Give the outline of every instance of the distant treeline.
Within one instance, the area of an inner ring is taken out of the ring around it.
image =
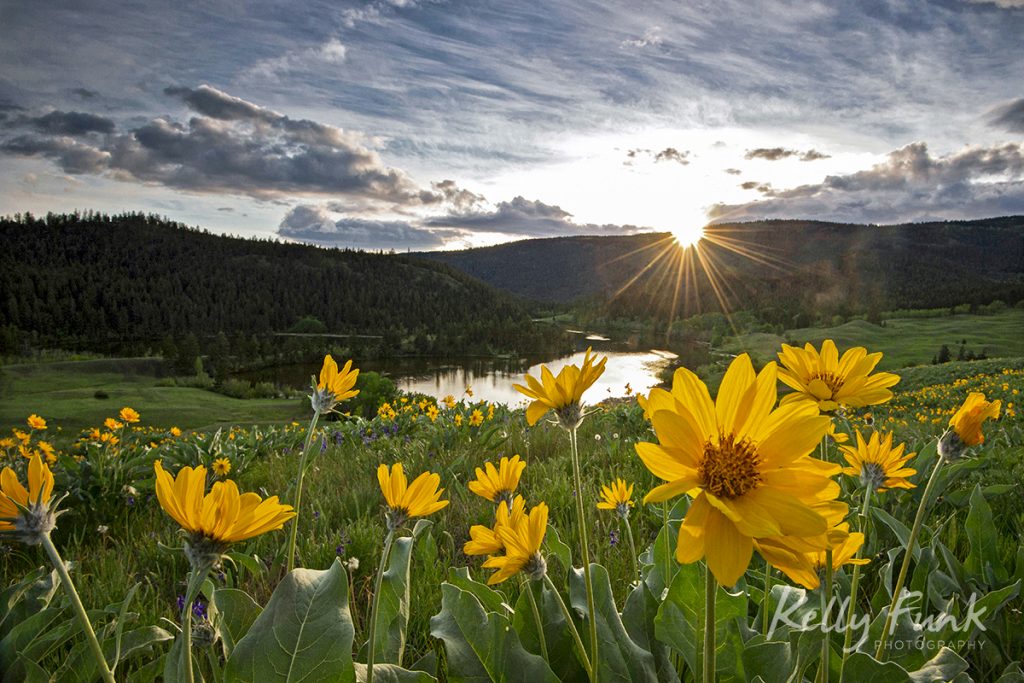
[[[529,353],[548,350],[559,343],[560,331],[550,326],[533,324],[523,307],[513,298],[447,266],[398,255],[323,248],[265,240],[219,236],[147,213],[77,213],[36,216],[21,214],[0,218],[0,354],[16,354],[28,348],[54,347],[114,353],[174,352],[174,357],[191,353],[195,344],[204,355],[300,360],[326,347],[342,347],[369,356],[409,353],[449,355],[503,352]],[[283,332],[307,333],[315,336],[291,337],[274,335]]]
[[[464,271],[506,291],[540,302],[573,302],[593,317],[678,318],[726,309],[753,311],[761,322],[793,329],[864,314],[870,321],[880,321],[885,311],[985,305],[998,299],[1011,305],[1024,298],[1024,215],[980,220],[883,226],[842,224],[807,221],[772,221],[710,226],[698,252],[683,252],[667,234],[653,233],[616,237],[573,237],[530,240],[463,251],[420,254]]]

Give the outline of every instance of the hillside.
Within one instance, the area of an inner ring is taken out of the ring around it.
[[[690,283],[678,303],[677,313],[717,310],[722,306],[707,275],[710,268],[730,309],[756,309],[768,320],[789,325],[800,322],[800,316],[828,313],[850,314],[901,308],[928,308],[1024,298],[1024,216],[969,221],[885,226],[839,224],[804,221],[771,221],[710,226],[698,249],[700,258],[684,257],[666,233],[611,237],[572,237],[530,240],[464,251],[423,253],[418,256],[450,265],[516,295],[542,302],[592,302],[618,315],[665,314],[670,309],[681,262],[688,260],[696,266],[680,280]]]
[[[18,216],[0,219],[0,325],[7,346],[13,337],[34,346],[55,345],[104,351],[158,344],[165,337],[229,335],[264,335],[292,330],[381,338],[361,341],[393,347],[375,350],[385,353],[412,339],[418,351],[453,352],[487,349],[528,350],[544,343],[544,331],[532,326],[523,308],[511,297],[442,264],[410,259],[404,256],[348,251],[215,235],[152,216],[137,214],[109,216],[91,214],[51,215],[44,219]],[[313,318],[311,329],[294,327],[305,317]]]

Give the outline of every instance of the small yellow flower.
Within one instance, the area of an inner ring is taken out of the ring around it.
[[[633,483],[627,484],[622,478],[617,478],[611,486],[603,485],[601,491],[601,501],[597,503],[596,507],[600,509],[616,511],[621,517],[627,517],[629,513],[629,509],[633,507],[634,503],[632,499],[633,491]]]
[[[453,408],[456,403],[454,396],[449,394],[444,397],[443,402],[448,409]]]
[[[827,435],[835,444],[846,444],[849,440],[849,435],[842,432],[838,432],[834,422],[830,423],[827,433]]]
[[[170,430],[169,429],[171,436],[176,437],[180,437],[182,433],[182,430],[176,426],[172,426]]]
[[[833,412],[841,406],[856,408],[888,402],[893,395],[889,388],[899,382],[899,376],[891,373],[870,374],[882,357],[882,352],[868,354],[864,346],[847,349],[840,360],[834,340],[824,340],[820,353],[809,343],[802,349],[784,344],[778,356],[782,366],[778,373],[778,379],[796,391],[782,398],[783,404],[795,401],[810,401],[815,403],[822,412]]]
[[[39,451],[45,456],[48,463],[51,464],[56,461],[56,456],[54,447],[46,441],[40,440],[37,444]]]
[[[755,541],[758,551],[766,560],[779,569],[793,581],[810,590],[817,589],[820,585],[820,578],[826,566],[827,560],[826,550],[807,552],[798,544],[788,543],[789,539],[766,538]],[[848,523],[843,522],[830,528],[827,536],[832,552],[832,568],[834,572],[844,565],[867,565],[870,560],[855,557],[865,541],[864,535],[859,532],[850,533]]]
[[[496,533],[504,547],[504,555],[493,556],[484,562],[483,567],[499,570],[488,579],[489,586],[500,583],[522,571],[532,580],[542,580],[546,573],[546,563],[540,552],[547,526],[548,508],[542,501],[514,525],[496,527]]]
[[[481,425],[484,419],[483,415],[480,410],[474,409],[469,419],[469,424],[472,426],[477,426]]]
[[[47,429],[47,424],[45,419],[35,414],[31,414],[27,419],[27,423],[30,428],[34,430],[42,431]]]
[[[510,501],[526,466],[517,453],[512,458],[502,457],[497,468],[490,462],[486,462],[483,469],[475,468],[476,479],[468,484],[470,491],[492,502]]]
[[[31,440],[31,436],[29,433],[22,431],[18,429],[13,429],[12,432],[17,439],[23,444],[27,444]]]
[[[231,464],[228,458],[223,457],[215,460],[212,465],[212,469],[215,474],[220,477],[225,477],[231,470]]]
[[[9,437],[0,438],[0,448],[7,449],[12,448],[15,444],[15,440]]]
[[[554,410],[561,424],[568,429],[576,428],[582,418],[581,400],[584,393],[604,372],[607,357],[602,357],[600,362],[588,347],[581,368],[574,365],[564,366],[555,377],[546,366],[541,366],[541,379],[538,380],[529,374],[525,375],[526,385],[514,384],[515,389],[533,400],[527,408],[526,415],[528,424],[532,426],[550,410]]]
[[[427,408],[426,413],[427,416],[432,423],[436,422],[439,412],[437,406],[432,404]]]
[[[453,421],[456,427],[461,427],[461,426],[463,422],[463,417],[462,415],[457,413],[454,417]]]
[[[321,390],[325,389],[331,392],[336,402],[340,402],[357,395],[360,391],[353,389],[358,378],[359,370],[351,370],[352,360],[348,360],[341,371],[330,354],[325,356],[318,383],[317,388]]]
[[[122,422],[130,424],[139,422],[140,416],[138,412],[129,407],[123,407],[120,411],[118,416]]]
[[[113,431],[120,429],[125,426],[122,422],[118,422],[115,418],[108,418],[104,421],[104,425],[108,430]]]
[[[89,432],[87,438],[91,440],[100,440],[101,436],[99,428],[92,428]]]
[[[471,398],[474,396],[471,386],[466,386],[464,394]]]
[[[444,490],[438,488],[441,479],[437,473],[422,472],[409,486],[401,463],[395,463],[389,471],[386,465],[380,464],[377,471],[378,482],[389,508],[389,525],[393,530],[399,527],[409,518],[429,515],[447,506],[449,501],[439,499]]]
[[[28,490],[23,486],[12,468],[6,466],[0,474],[0,532],[15,532],[20,533],[24,542],[31,545],[38,544],[41,540],[41,535],[49,532],[55,527],[56,513],[49,507],[54,481],[53,476],[49,468],[37,454],[30,459],[27,470]]]
[[[894,488],[908,489],[916,487],[908,479],[916,473],[916,469],[906,467],[906,463],[914,457],[915,453],[904,454],[905,444],[901,443],[898,447],[892,448],[893,434],[888,432],[883,439],[878,432],[873,432],[869,440],[865,441],[859,430],[856,430],[857,446],[841,446],[840,449],[849,465],[843,469],[843,473],[851,476],[858,477],[863,485],[870,486],[878,492]]]
[[[163,469],[159,459],[154,464],[157,497],[161,506],[190,536],[187,552],[193,564],[198,566],[225,551],[228,545],[280,528],[295,515],[291,505],[279,504],[277,495],[264,500],[256,493],[240,493],[232,480],[216,481],[209,492],[204,495],[207,473],[205,467],[183,467],[175,477]]]
[[[989,402],[982,393],[972,392],[949,421],[949,425],[963,443],[967,446],[974,446],[984,443],[984,435],[982,431],[982,425],[988,419],[998,419],[1000,413],[1001,401],[997,400]]]

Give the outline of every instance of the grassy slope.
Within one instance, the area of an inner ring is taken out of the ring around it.
[[[289,421],[294,417],[305,419],[305,406],[294,400],[240,400],[197,388],[166,386],[158,386],[152,359],[113,359],[109,360],[13,365],[0,367],[0,430],[7,434],[12,426],[24,427],[25,416],[35,412],[70,432],[101,424],[105,418],[114,415],[124,406],[131,406],[143,415],[147,424],[168,426],[174,425],[187,429],[205,428],[225,424],[245,424]],[[104,390],[110,398],[96,399],[96,390]]]
[[[866,346],[870,352],[881,351],[885,354],[878,368],[890,370],[916,365],[929,364],[942,345],[946,344],[955,358],[961,341],[966,339],[968,349],[977,353],[984,349],[989,357],[1024,356],[1024,310],[1013,309],[991,316],[960,315],[938,318],[907,318],[886,320],[884,328],[862,321],[852,321],[836,327],[824,328],[807,328],[788,330],[783,336],[761,333],[743,335],[729,340],[724,348],[731,353],[746,351],[763,361],[772,360],[782,343],[795,341],[801,344],[808,342],[818,345],[825,339],[833,339],[841,351],[852,346]]]

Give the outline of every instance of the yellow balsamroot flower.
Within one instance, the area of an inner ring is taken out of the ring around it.
[[[984,443],[984,435],[982,431],[982,425],[988,419],[999,419],[1001,404],[1001,400],[987,401],[983,393],[972,392],[952,417],[948,424],[963,443],[967,446],[974,446]]]
[[[140,421],[140,413],[129,407],[123,407],[120,411],[118,417],[125,423],[132,424]]]
[[[461,427],[461,426],[463,422],[463,417],[462,415],[457,413],[454,417],[453,421],[456,427]]]
[[[231,470],[231,464],[228,458],[223,457],[215,460],[212,465],[212,469],[215,474],[220,477],[225,477]]]
[[[476,479],[467,484],[470,491],[482,497],[495,503],[502,502],[510,502],[526,465],[517,454],[510,458],[502,456],[497,469],[491,462],[486,462],[483,469],[475,468]]]
[[[31,435],[23,431],[17,429],[13,429],[12,432],[15,438],[16,438],[23,444],[27,444],[31,439]]]
[[[30,428],[34,430],[42,431],[47,429],[47,424],[45,419],[35,414],[31,414],[27,419],[27,423]]]
[[[182,430],[176,426],[172,426],[170,430],[169,431],[172,437],[180,437],[182,433]]]
[[[801,552],[800,547],[787,544],[785,539],[769,539],[755,541],[758,552],[768,561],[793,581],[810,590],[818,589],[821,577],[827,565],[827,555],[825,550],[810,552]],[[827,536],[832,552],[832,568],[834,572],[844,565],[864,565],[869,563],[868,559],[855,557],[865,541],[864,535],[858,532],[849,533],[849,523],[843,522],[830,529]]]
[[[892,448],[893,434],[888,432],[883,439],[878,432],[873,432],[867,443],[858,429],[856,435],[857,447],[843,445],[840,449],[849,465],[843,469],[843,473],[851,476],[858,477],[862,485],[871,487],[873,491],[881,492],[893,488],[911,489],[917,485],[910,483],[909,478],[917,473],[916,469],[905,467],[906,463],[914,457],[915,453],[904,454],[905,444]]]
[[[496,533],[504,547],[504,555],[490,557],[483,563],[482,567],[499,570],[488,579],[489,586],[500,583],[522,571],[532,580],[542,580],[546,574],[546,563],[540,550],[547,527],[548,507],[544,502],[537,504],[530,512],[513,525],[496,527]]]
[[[54,482],[53,474],[38,453],[29,460],[27,469],[28,489],[23,486],[12,468],[6,466],[0,474],[0,532],[16,532],[27,545],[34,545],[41,542],[43,534],[49,533],[55,527],[57,513],[51,508],[50,503]]]
[[[515,528],[525,516],[525,499],[520,495],[516,495],[510,506],[503,504],[498,506],[496,510],[496,520],[493,528],[481,525],[474,525],[470,530],[471,540],[464,544],[463,552],[467,555],[494,555],[501,552],[504,548],[504,543],[498,535],[498,529],[503,526]]]
[[[57,459],[54,447],[46,441],[41,440],[36,444],[39,450],[45,457],[48,464],[52,464],[56,462]]]
[[[321,414],[333,410],[336,404],[357,395],[360,391],[353,388],[358,378],[359,370],[351,370],[352,360],[348,360],[340,372],[336,362],[329,353],[324,359],[318,382],[314,377],[313,392],[309,397],[314,411]]]
[[[432,404],[426,409],[426,414],[431,423],[435,423],[439,415],[439,411],[436,405]]]
[[[849,440],[849,435],[845,433],[837,431],[834,421],[830,423],[827,433],[827,435],[835,444],[846,444]]]
[[[774,361],[756,375],[748,355],[742,354],[733,360],[722,381],[716,402],[711,400],[706,384],[684,367],[675,372],[671,393],[657,388],[650,392],[648,406],[658,443],[636,443],[636,451],[650,471],[667,483],[650,490],[643,502],[661,502],[687,492],[694,499],[679,530],[676,558],[681,563],[691,563],[703,558],[720,584],[733,586],[749,565],[755,538],[779,536],[816,537],[827,532],[826,519],[812,506],[837,499],[841,488],[829,478],[841,468],[809,457],[826,432],[831,419],[820,415],[815,404],[803,401],[774,408],[777,396],[777,370]]]
[[[550,410],[554,410],[561,425],[569,430],[577,427],[582,417],[581,401],[583,393],[603,374],[608,357],[604,357],[599,361],[588,347],[581,368],[574,365],[564,366],[555,377],[546,366],[541,366],[541,379],[538,380],[529,374],[525,375],[526,386],[515,384],[513,388],[533,400],[526,409],[526,417],[529,425],[533,425]]]
[[[480,426],[484,420],[482,412],[478,409],[474,409],[471,414],[469,420],[469,424],[472,426]]]
[[[443,398],[443,402],[446,407],[450,409],[454,407],[456,403],[454,396],[449,394]]]
[[[104,425],[108,430],[113,431],[124,427],[124,423],[120,422],[113,418],[108,418],[104,421]]]
[[[189,535],[185,553],[194,567],[203,567],[216,562],[230,544],[245,540],[270,531],[282,528],[285,522],[295,516],[292,506],[279,503],[277,495],[263,500],[257,493],[240,493],[235,483],[229,480],[215,482],[209,492],[205,493],[207,470],[202,466],[181,468],[175,477],[163,469],[161,461],[157,459],[154,463],[157,497],[161,506]]]
[[[438,474],[426,472],[420,474],[409,486],[401,463],[395,463],[390,470],[383,464],[379,465],[377,475],[381,490],[389,507],[388,518],[389,527],[393,530],[399,528],[408,518],[429,515],[447,506],[449,501],[439,499],[444,490],[438,488],[441,479]]]
[[[634,506],[632,498],[634,485],[632,483],[628,484],[622,478],[617,478],[611,486],[603,485],[601,491],[602,500],[596,504],[597,509],[613,510],[619,515],[624,518],[628,516],[630,508]]]
[[[847,349],[840,360],[835,343],[831,340],[824,340],[820,353],[809,343],[802,349],[784,344],[778,356],[782,367],[778,373],[778,379],[796,391],[783,398],[783,404],[795,401],[812,401],[824,412],[833,412],[841,406],[856,408],[888,402],[893,395],[889,388],[899,382],[899,376],[891,373],[870,374],[882,357],[882,352],[868,354],[864,346]]]

